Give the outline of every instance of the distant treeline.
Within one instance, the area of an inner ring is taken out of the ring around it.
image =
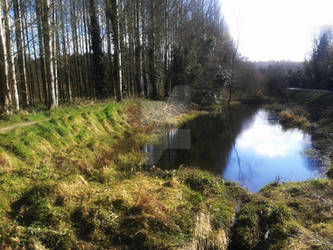
[[[138,96],[156,99],[168,96],[175,85],[191,85],[194,99],[198,102],[203,101],[209,102],[230,79],[237,51],[224,22],[218,0],[0,0],[0,82],[1,92],[0,96],[1,110],[6,113],[18,110],[43,102],[49,108],[55,108],[61,103],[71,102],[74,98],[99,99],[114,97],[119,101],[124,97]]]
[[[313,48],[311,55],[298,69],[289,70],[287,77],[287,85],[290,87],[295,87],[316,89],[333,90],[333,31],[331,27],[325,27],[320,30],[319,36],[314,39]]]
[[[285,93],[286,88],[291,87],[311,89],[317,89],[333,91],[333,32],[332,27],[322,27],[318,35],[314,38],[312,51],[308,57],[304,62],[277,61],[263,62],[255,62],[256,68],[260,73],[265,91],[265,95],[283,97]]]

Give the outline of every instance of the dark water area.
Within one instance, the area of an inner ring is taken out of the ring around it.
[[[272,182],[299,181],[320,177],[320,168],[319,161],[310,157],[308,153],[312,150],[311,136],[297,129],[284,130],[278,121],[277,115],[264,109],[253,108],[246,106],[236,106],[227,112],[202,115],[184,125],[182,128],[168,131],[158,145],[147,145],[144,149],[148,157],[147,165],[155,165],[162,169],[175,170],[181,165],[187,165],[207,170],[225,179],[234,181],[253,192],[257,192],[264,186]]]

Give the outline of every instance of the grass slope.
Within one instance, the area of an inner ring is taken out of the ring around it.
[[[202,171],[189,169],[167,172],[156,169],[150,172],[142,171],[141,167],[144,159],[139,149],[143,144],[156,139],[163,128],[176,125],[194,117],[197,113],[178,114],[175,110],[166,113],[165,108],[172,109],[159,102],[151,102],[137,100],[121,103],[114,103],[66,108],[51,117],[49,121],[41,122],[33,126],[17,129],[5,134],[0,135],[0,231],[0,248],[17,248],[88,249],[116,247],[157,248],[175,248],[190,245],[196,240],[209,238],[212,246],[217,246],[221,240],[212,232],[227,232],[221,235],[225,237],[233,221],[235,208],[239,198],[246,193],[234,185],[225,184],[222,180]],[[204,213],[209,220],[208,231],[198,227],[197,218],[199,213]]]
[[[237,213],[236,222],[233,229],[232,249],[333,249],[333,181],[330,179],[324,179],[295,183],[275,184],[271,184],[262,189],[258,194],[254,195],[248,200],[242,204],[241,210]]]
[[[51,120],[38,123],[34,126],[17,129],[0,136],[0,248],[53,249],[103,249],[107,248],[138,249],[191,249],[199,247],[213,249],[226,249],[231,239],[231,249],[332,249],[332,213],[333,187],[331,179],[310,181],[300,183],[270,184],[257,194],[250,194],[235,184],[227,182],[204,171],[184,167],[174,171],[165,171],[155,168],[145,172],[142,168],[144,158],[139,149],[147,142],[155,141],[167,127],[179,125],[201,114],[197,112],[180,113],[174,108],[159,102],[134,100],[121,103],[109,103],[64,108],[55,115],[43,117]]]

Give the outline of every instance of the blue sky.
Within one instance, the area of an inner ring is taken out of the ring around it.
[[[305,57],[309,55],[312,45],[314,35],[318,32],[320,27],[326,25],[333,25],[333,0],[221,0],[222,12],[229,27],[231,33],[234,39],[239,41],[239,50],[242,55],[253,61],[282,60],[303,61]]]

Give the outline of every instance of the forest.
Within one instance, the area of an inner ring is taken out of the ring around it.
[[[217,0],[200,1],[196,0],[177,1],[173,0],[161,1],[138,0],[132,1],[106,0],[86,0],[74,1],[70,0],[32,1],[15,0],[1,2],[1,52],[0,56],[1,68],[1,103],[4,112],[17,111],[43,102],[49,108],[56,108],[59,104],[69,102],[77,98],[90,99],[116,98],[119,102],[123,98],[136,96],[157,99],[168,96],[175,85],[191,85],[199,102],[205,96],[209,99],[225,85],[230,74],[233,62],[238,55],[220,11],[220,6]]]
[[[288,85],[294,87],[300,87],[312,89],[318,89],[333,90],[333,38],[332,27],[322,27],[320,31],[318,36],[314,38],[313,44],[313,48],[310,56],[303,64],[299,69],[293,70],[288,71]]]
[[[220,3],[216,0],[198,1],[194,0],[178,1],[173,0],[157,1],[139,0],[135,1],[91,0],[74,1],[66,0],[34,1],[8,0],[1,2],[1,37],[0,41],[1,89],[0,99],[2,112],[7,113],[43,104],[50,109],[77,99],[99,99],[114,98],[120,101],[124,98],[137,97],[160,99],[167,98],[176,85],[191,85],[193,101],[199,104],[209,105],[218,103],[221,95],[232,97],[233,92],[245,99],[255,98],[265,90],[274,95],[277,89],[283,89],[287,87],[299,87],[332,90],[333,38],[331,27],[323,27],[313,42],[313,52],[303,63],[283,62],[250,62],[238,52],[238,42],[230,36],[228,27],[220,10]],[[269,84],[276,78],[277,83]]]

